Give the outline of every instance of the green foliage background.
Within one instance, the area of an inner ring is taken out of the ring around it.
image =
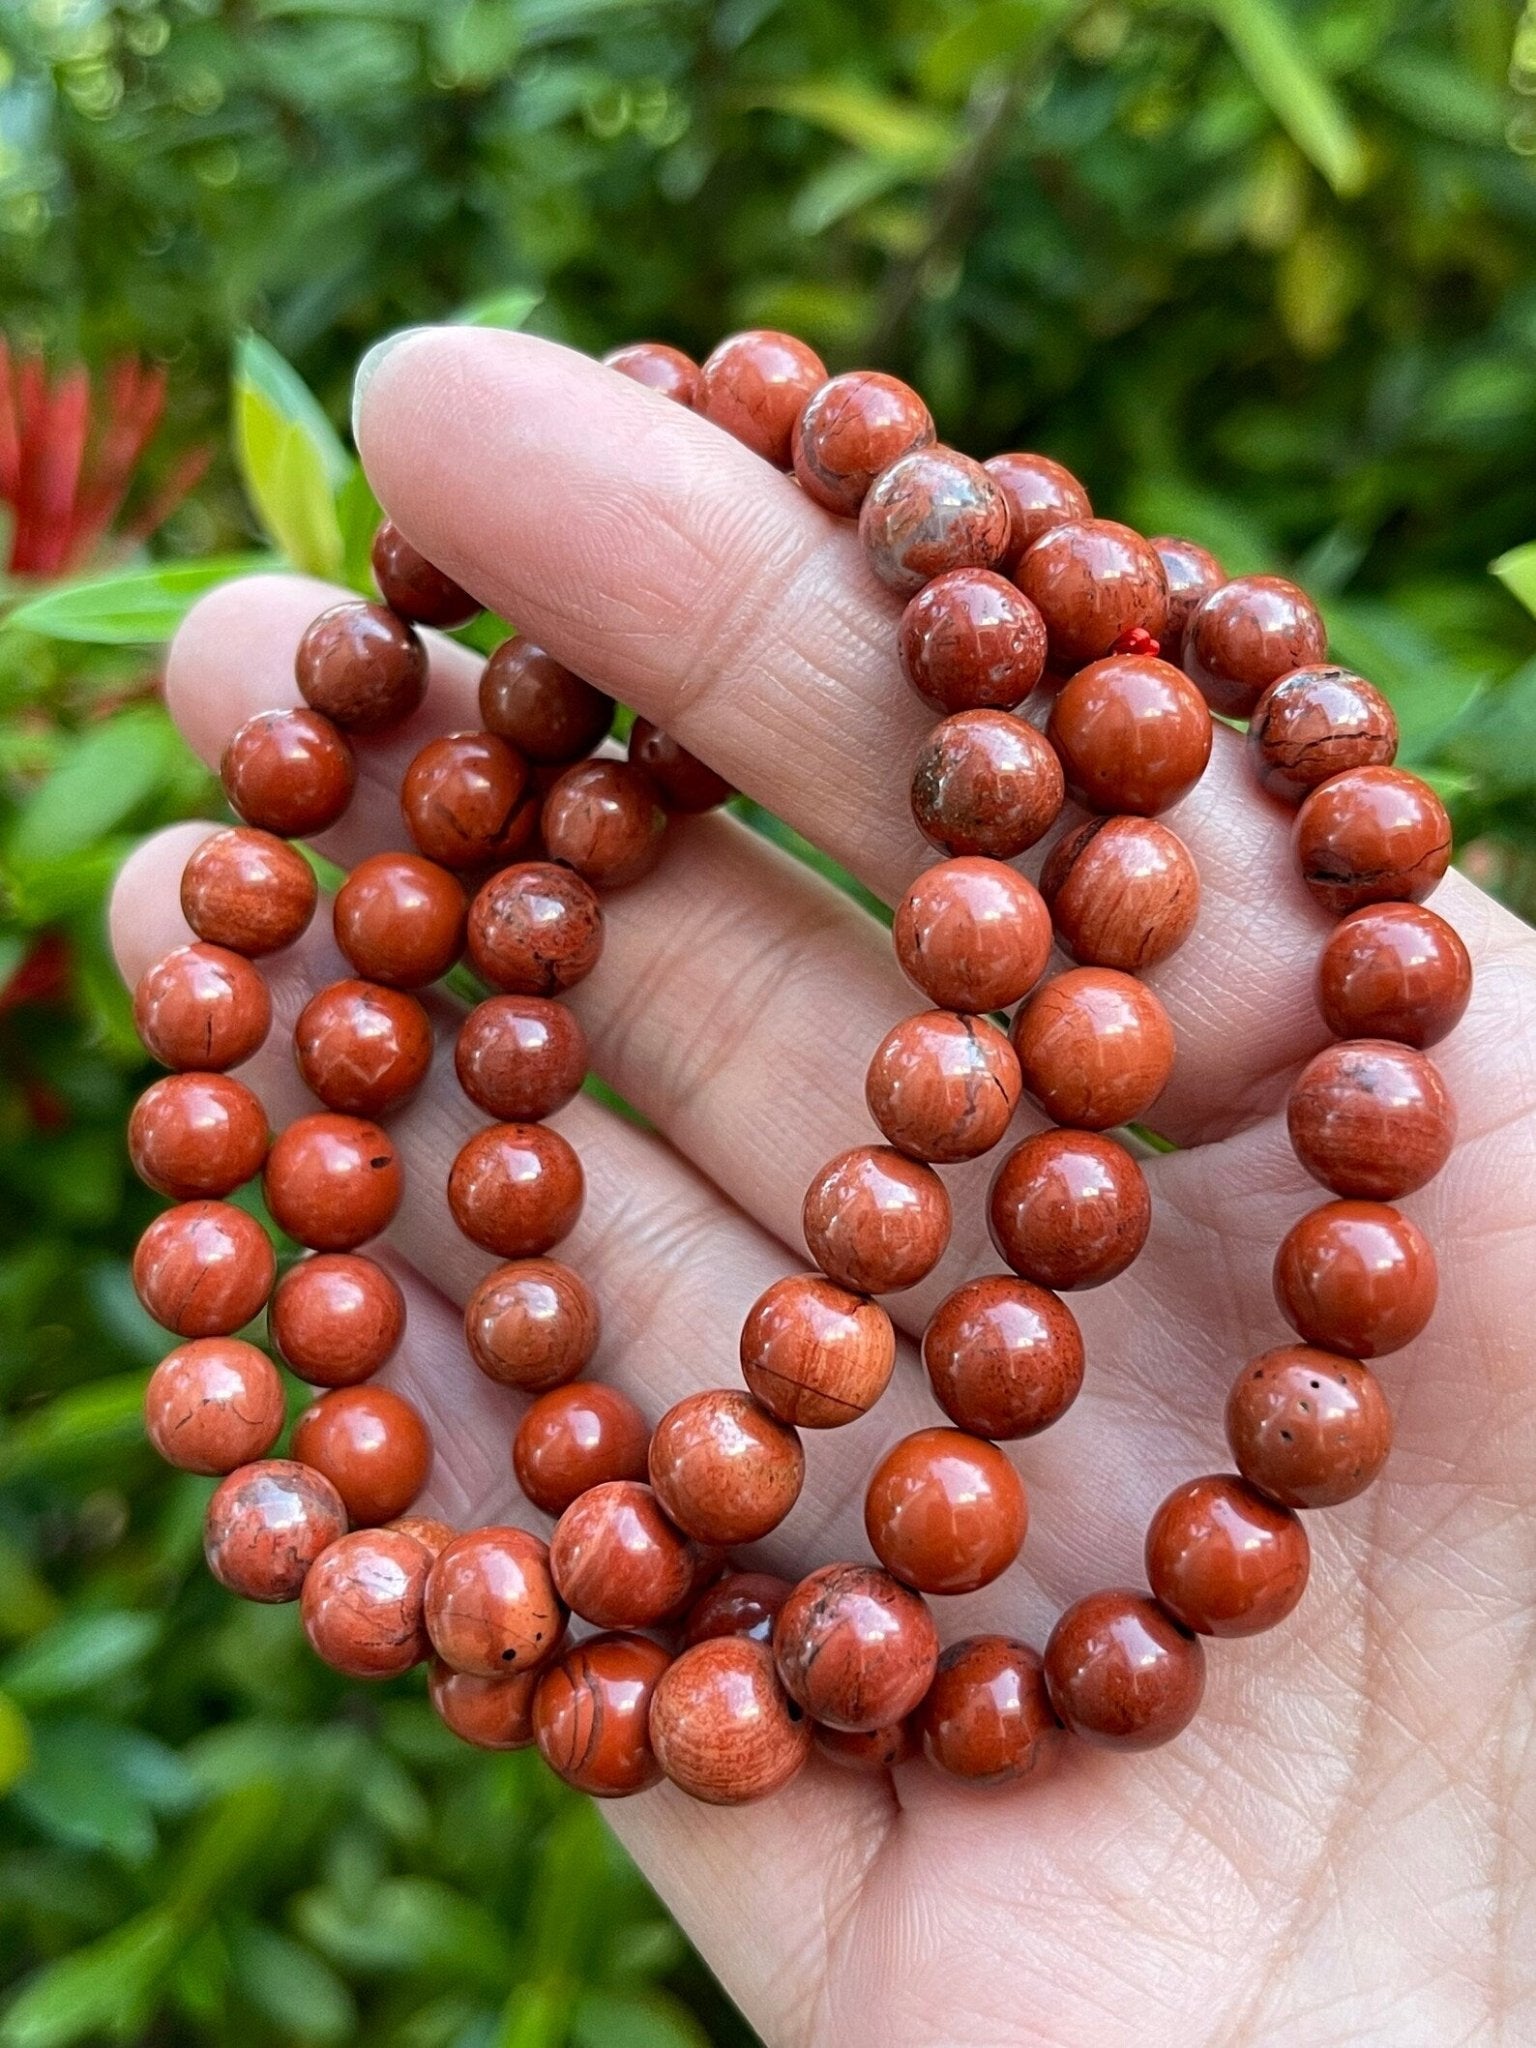
[[[731,325],[766,321],[803,331],[838,366],[873,361],[916,379],[962,447],[1045,446],[1083,473],[1103,509],[1214,545],[1230,567],[1291,569],[1324,599],[1337,650],[1393,692],[1411,759],[1452,799],[1470,865],[1529,914],[1536,906],[1536,635],[1516,599],[1536,585],[1531,553],[1486,570],[1536,531],[1535,24],[1508,0],[506,0],[11,0],[0,12],[0,311],[7,334],[63,360],[139,350],[172,366],[172,413],[151,467],[210,437],[222,441],[235,336],[259,329],[342,420],[355,356],[383,329],[476,305],[591,349],[653,333],[700,351]],[[101,940],[103,889],[133,835],[214,799],[145,690],[146,651],[0,633],[0,1894],[0,1959],[21,1991],[0,2023],[2,2048],[86,2042],[347,2043],[383,2048],[674,2048],[748,2038],[593,1816],[527,1759],[467,1755],[436,1731],[416,1687],[344,1688],[300,1653],[292,1613],[235,1607],[199,1570],[201,1484],[159,1472],[139,1440],[138,1397],[158,1340],[132,1299],[125,1258],[154,1202],[125,1173],[120,1125],[143,1074]],[[266,545],[224,459],[155,546],[194,563]],[[32,1001],[8,976],[65,943],[66,980]],[[336,530],[266,522],[293,553],[346,541]]]

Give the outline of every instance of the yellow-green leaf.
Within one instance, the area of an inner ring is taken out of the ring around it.
[[[1319,70],[1305,46],[1294,19],[1274,0],[1206,0],[1209,11],[1254,85],[1278,121],[1341,197],[1357,193],[1365,183],[1366,161],[1360,137],[1328,79]]]
[[[351,467],[339,438],[305,384],[273,347],[258,336],[248,334],[238,343],[234,384],[234,429],[236,457],[251,503],[265,532],[297,568],[319,576],[336,577],[343,567],[344,545],[335,499]]]

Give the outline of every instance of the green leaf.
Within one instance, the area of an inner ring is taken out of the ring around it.
[[[72,740],[53,774],[25,800],[9,835],[7,850],[10,859],[21,864],[47,864],[88,847],[121,824],[166,779],[181,744],[166,714],[157,707],[142,707],[88,728]]]
[[[1528,611],[1536,615],[1536,542],[1529,542],[1505,553],[1491,563],[1490,571]]]
[[[5,625],[64,641],[102,645],[154,645],[170,639],[198,598],[228,581],[275,567],[273,556],[249,552],[62,583],[24,602],[8,615]]]
[[[36,1636],[12,1657],[4,1672],[4,1684],[17,1699],[32,1706],[106,1686],[140,1664],[160,1638],[162,1625],[160,1616],[128,1609],[67,1616]]]
[[[133,1372],[91,1382],[60,1395],[9,1427],[0,1440],[0,1478],[34,1477],[57,1468],[142,1446],[145,1372]]]
[[[514,330],[521,329],[529,316],[542,302],[543,293],[533,288],[510,288],[472,302],[452,315],[452,323]]]
[[[33,1757],[32,1739],[28,1722],[18,1706],[7,1694],[0,1692],[0,1797],[30,1768]]]
[[[937,172],[946,166],[960,145],[961,133],[954,121],[926,107],[879,93],[859,82],[810,79],[753,94],[748,104],[797,118],[832,133],[866,154],[895,161],[914,171]]]
[[[1278,120],[1339,196],[1358,194],[1365,182],[1366,161],[1359,135],[1333,90],[1307,52],[1295,22],[1275,0],[1205,0],[1210,12],[1253,84]]]
[[[59,1721],[40,1720],[34,1725],[32,1766],[12,1791],[17,1804],[49,1839],[78,1848],[105,1851],[130,1864],[140,1864],[152,1854],[157,1840],[156,1815],[182,1812],[196,1796],[196,1781],[173,1750],[141,1731],[100,1721],[75,1719]]]
[[[382,517],[382,511],[360,462],[353,461],[349,474],[336,496],[336,509],[342,540],[342,579],[349,587],[373,597],[376,591],[371,565],[372,543]]]
[[[708,2048],[708,2036],[680,2003],[661,1990],[620,1994],[595,1991],[584,1993],[576,2009],[570,2035],[572,2048]]]
[[[352,1996],[343,1980],[309,1949],[268,1927],[249,1921],[232,1931],[230,1945],[236,1984],[245,1997],[277,2028],[282,2038],[298,2043],[326,2043],[345,2039],[357,2025],[357,2015]]]
[[[343,563],[343,540],[335,500],[348,475],[349,459],[331,424],[302,380],[270,343],[248,333],[237,344],[233,397],[236,459],[249,496],[263,528],[295,567],[323,578],[339,576]]]
[[[166,1911],[155,1908],[31,1975],[0,2024],[2,2048],[69,2048],[71,2044],[104,2034],[122,2042],[132,2038],[181,1942],[180,1930]]]

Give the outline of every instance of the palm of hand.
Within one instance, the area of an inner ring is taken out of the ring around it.
[[[1530,1629],[1536,1448],[1523,1320],[1536,1234],[1536,938],[1454,875],[1436,900],[1474,951],[1474,1007],[1439,1056],[1462,1113],[1462,1140],[1447,1172],[1410,1206],[1440,1252],[1441,1306],[1426,1336],[1383,1366],[1399,1427],[1387,1476],[1348,1509],[1308,1519],[1314,1579],[1299,1614],[1265,1640],[1214,1645],[1205,1706],[1170,1749],[1130,1758],[1073,1746],[1047,1780],[980,1795],[919,1768],[868,1780],[818,1765],[764,1807],[701,1810],[666,1787],[610,1812],[615,1825],[763,2035],[774,2044],[1154,2044],[1518,2041],[1536,2027],[1536,1787]],[[896,676],[893,605],[863,571],[854,538],[716,430],[590,364],[523,338],[457,330],[404,343],[369,383],[359,437],[379,494],[419,546],[554,652],[662,725],[891,901],[928,857],[907,816],[909,761],[930,720]],[[733,1382],[740,1316],[769,1280],[801,1263],[798,1202],[812,1168],[864,1134],[860,1098],[869,1050],[913,1001],[871,919],[726,816],[685,823],[653,880],[611,899],[604,964],[575,994],[601,1074],[656,1127],[645,1133],[584,1097],[559,1119],[588,1168],[588,1212],[568,1249],[605,1307],[600,1372],[627,1385],[653,1416],[688,1389]],[[992,1626],[1040,1642],[1063,1604],[1096,1585],[1141,1582],[1140,1535],[1153,1504],[1179,1479],[1227,1465],[1220,1410],[1236,1367],[1285,1335],[1268,1292],[1273,1247],[1316,1194],[1290,1156],[1280,1110],[1289,1069],[1324,1042],[1310,983],[1324,921],[1291,873],[1286,816],[1254,794],[1234,739],[1221,731],[1211,773],[1171,818],[1202,864],[1205,898],[1197,936],[1153,977],[1180,1034],[1179,1070],[1156,1120],[1184,1149],[1152,1163],[1155,1230],[1143,1259],[1115,1286],[1075,1300],[1089,1349],[1089,1385],[1058,1429],[1021,1447],[1033,1524],[1022,1564],[987,1592],[940,1606],[945,1640]],[[441,1196],[450,1159],[478,1118],[440,1062],[426,1093],[395,1122],[409,1187],[390,1245],[410,1305],[410,1336],[387,1375],[427,1408],[439,1443],[432,1502],[454,1521],[527,1520],[508,1472],[509,1402],[465,1360],[456,1308],[489,1262],[456,1234]],[[862,1481],[884,1443],[934,1417],[912,1342],[941,1292],[996,1263],[984,1241],[985,1161],[954,1174],[956,1241],[934,1281],[891,1303],[908,1341],[878,1416],[812,1440],[806,1496],[762,1562],[790,1572],[863,1551]],[[292,648],[327,594],[299,580],[260,579],[207,600],[172,650],[168,689],[178,721],[207,760],[253,710],[293,701]],[[404,763],[431,732],[474,727],[475,661],[439,646],[428,704],[404,735],[364,746],[357,800],[321,848],[343,864],[403,839],[394,795]],[[126,976],[184,937],[175,883],[197,826],[152,841],[124,870],[112,912]],[[344,971],[322,920],[274,971],[277,1028],[249,1074],[278,1124],[309,1106],[283,1046],[304,996]]]

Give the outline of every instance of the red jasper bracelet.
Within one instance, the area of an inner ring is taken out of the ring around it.
[[[802,1219],[813,1270],[776,1280],[741,1329],[742,1386],[690,1394],[651,1427],[627,1395],[587,1378],[600,1311],[581,1275],[552,1256],[582,1209],[580,1160],[547,1121],[583,1084],[588,1048],[563,995],[599,962],[603,891],[636,882],[662,855],[669,815],[720,805],[729,786],[665,734],[636,719],[625,760],[592,757],[611,727],[612,701],[524,638],[498,648],[480,681],[481,730],[434,739],[409,764],[399,794],[408,847],[360,861],[334,899],[335,940],[355,974],[315,994],[293,1031],[298,1070],[322,1107],[277,1135],[235,1069],[267,1039],[272,1005],[255,961],[299,939],[318,902],[312,868],[290,844],[336,823],[356,782],[350,735],[393,729],[422,704],[429,672],[417,627],[464,625],[478,607],[386,521],[372,555],[383,603],[339,603],[309,627],[295,669],[305,708],[262,712],[229,741],[222,777],[241,824],[205,839],[185,867],[181,904],[195,937],[146,972],[134,1000],[144,1044],[171,1072],[139,1100],[128,1138],[137,1171],[176,1203],[145,1231],[133,1268],[144,1306],[181,1340],[149,1383],[148,1433],[172,1464],[222,1478],[207,1510],[207,1561],[223,1585],[258,1601],[296,1600],[317,1654],[353,1677],[388,1677],[429,1658],[432,1704],[464,1740],[496,1749],[536,1744],[560,1776],[603,1797],[669,1780],[703,1801],[738,1804],[786,1784],[816,1748],[843,1767],[882,1771],[920,1754],[957,1779],[1001,1783],[1038,1769],[1062,1735],[1134,1750],[1177,1736],[1202,1698],[1206,1637],[1251,1635],[1291,1613],[1309,1576],[1303,1511],[1350,1500],[1380,1472],[1393,1427],[1371,1359],[1409,1343],[1430,1317],[1438,1284],[1430,1246],[1393,1204],[1437,1173],[1454,1143],[1455,1109],[1427,1050],[1456,1026],[1471,992],[1466,948],[1424,901],[1448,866],[1451,828],[1433,791],[1396,767],[1394,714],[1370,683],[1327,662],[1323,623],[1302,591],[1276,577],[1227,578],[1206,550],[1097,518],[1078,480],[1039,454],[976,461],[941,446],[917,393],[873,371],[834,376],[788,335],[734,335],[700,366],[660,343],[616,350],[612,369],[704,415],[859,529],[870,570],[905,602],[896,633],[903,673],[939,718],[913,766],[912,814],[940,857],[895,907],[896,957],[929,1006],[893,1026],[871,1057],[865,1098],[882,1141],[839,1153],[812,1177]],[[1147,1179],[1120,1130],[1153,1110],[1175,1058],[1170,1019],[1139,973],[1175,952],[1196,924],[1200,877],[1162,817],[1204,773],[1215,712],[1244,720],[1258,782],[1295,811],[1294,852],[1309,892],[1339,918],[1319,961],[1317,1003],[1336,1041],[1301,1071],[1287,1112],[1296,1157],[1333,1197],[1298,1220],[1275,1259],[1275,1300],[1298,1337],[1243,1366],[1226,1405],[1234,1471],[1191,1479],[1158,1507],[1146,1537],[1147,1588],[1091,1592],[1061,1615],[1043,1652],[1000,1634],[940,1645],[932,1601],[994,1582],[1018,1557],[1029,1518],[1023,1482],[999,1443],[1034,1436],[1066,1412],[1084,1380],[1083,1339],[1062,1294],[1112,1281],[1140,1253],[1151,1220]],[[461,1088],[490,1121],[460,1148],[445,1192],[460,1231],[496,1259],[466,1306],[466,1350],[483,1375],[532,1397],[511,1447],[523,1493],[556,1523],[550,1544],[515,1526],[459,1531],[411,1513],[432,1458],[427,1426],[409,1401],[372,1383],[405,1330],[401,1289],[363,1250],[395,1216],[403,1173],[386,1124],[429,1073],[434,1027],[417,994],[465,959],[491,993],[465,1016],[453,1052]],[[864,1415],[892,1377],[896,1335],[879,1297],[922,1281],[948,1245],[952,1205],[938,1168],[996,1147],[1025,1094],[1053,1126],[1012,1146],[993,1176],[986,1220],[1005,1271],[966,1281],[934,1310],[921,1352],[943,1422],[893,1443],[868,1481],[864,1523],[877,1564],[835,1560],[795,1584],[728,1562],[782,1524],[804,1481],[802,1434]],[[235,1333],[266,1307],[272,1349],[319,1392],[278,1460],[284,1388],[271,1359]],[[279,1279],[267,1232],[228,1196],[260,1172],[272,1219],[309,1252]],[[1055,840],[1035,888],[1012,864],[1055,826],[1069,795],[1088,815]],[[1044,733],[1018,713],[1043,683],[1053,689]],[[570,1643],[571,1613],[598,1631]]]

